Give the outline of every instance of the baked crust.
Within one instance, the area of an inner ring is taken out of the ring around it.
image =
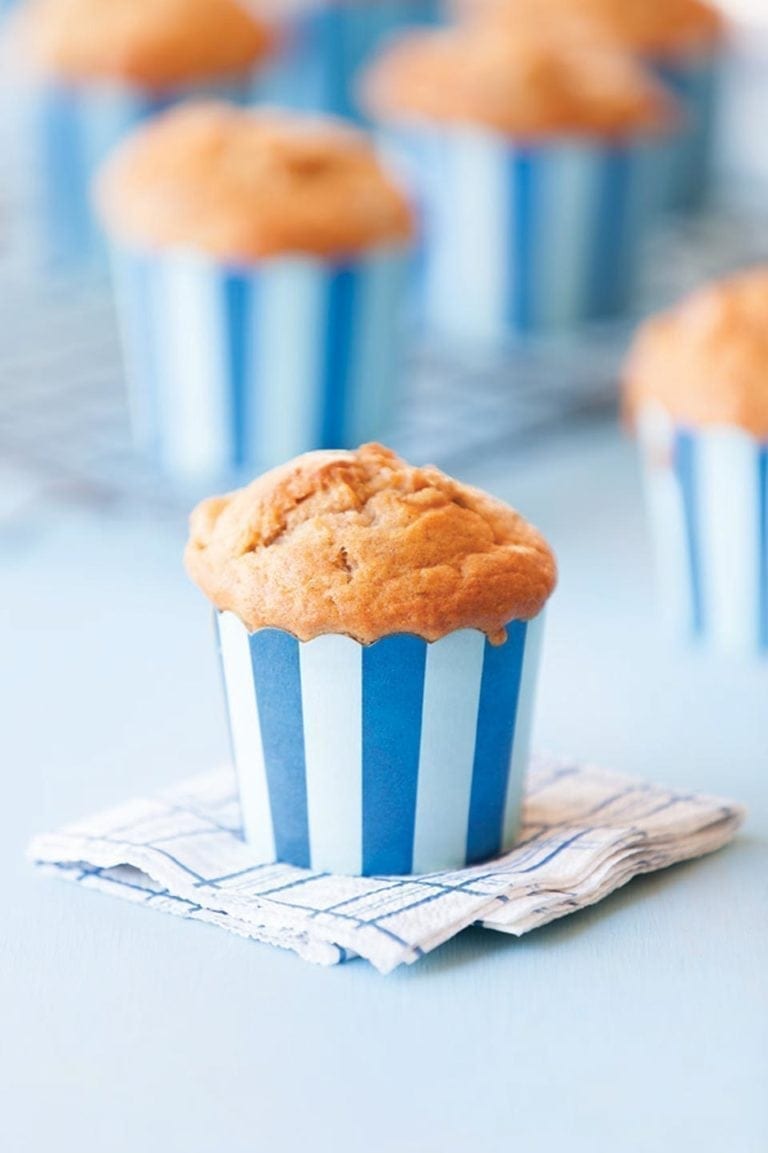
[[[275,40],[273,31],[237,0],[31,0],[22,13],[21,28],[32,62],[45,73],[70,82],[119,81],[158,89],[246,73],[271,50]]]
[[[361,89],[363,104],[380,119],[479,125],[517,138],[544,138],[566,134],[605,137],[619,137],[667,130],[676,120],[676,104],[659,83],[633,58],[597,37],[569,35],[537,23],[486,22],[406,34],[383,51],[364,76]]]
[[[232,262],[255,260],[285,252],[332,256],[409,242],[413,229],[412,213],[405,196],[385,172],[366,136],[330,118],[297,116],[272,110],[246,110],[218,102],[199,102],[181,105],[138,129],[108,161],[97,183],[97,205],[110,233],[140,246],[192,248]]]
[[[639,330],[625,368],[625,407],[631,420],[643,407],[655,404],[665,409],[677,422],[698,426],[724,425],[740,427],[761,440],[768,440],[768,267],[760,267],[702,287],[669,311],[652,318]]]
[[[513,619],[530,619],[540,612],[556,583],[556,562],[544,538],[512,508],[479,490],[459,483],[434,467],[414,468],[380,445],[368,444],[355,451],[320,451],[308,453],[264,475],[236,493],[203,501],[192,513],[185,562],[188,573],[218,609],[233,611],[252,632],[263,627],[281,628],[306,641],[324,633],[344,633],[367,645],[386,635],[410,632],[431,642],[460,628],[477,628],[499,643],[505,639],[505,625]]]

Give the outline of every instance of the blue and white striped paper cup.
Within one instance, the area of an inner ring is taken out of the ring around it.
[[[406,248],[380,248],[342,265],[304,257],[279,257],[241,268],[226,267],[202,255],[181,252],[147,253],[122,249],[115,252],[114,273],[128,369],[129,395],[137,444],[168,474],[191,480],[230,480],[274,465],[311,449],[353,447],[380,434],[396,398],[402,343],[400,337],[402,291],[408,260]]]
[[[687,428],[676,424],[661,410],[649,407],[641,415],[637,425],[644,462],[645,488],[655,540],[659,589],[666,622],[678,633],[710,643],[721,650],[744,654],[768,651],[768,444],[735,427]]]
[[[522,784],[526,766],[542,619],[510,623],[506,643],[493,647],[482,632],[461,629],[432,644],[412,635],[390,635],[366,647],[343,635],[325,635],[304,643],[282,630],[264,629],[250,634],[236,615],[225,611],[216,617],[234,758],[239,782],[244,833],[259,861],[279,860],[322,871],[358,875],[425,873],[483,861],[511,848],[518,829]]]
[[[659,77],[671,88],[680,103],[683,119],[681,133],[668,147],[669,157],[669,172],[664,185],[661,207],[675,212],[688,212],[699,208],[707,196],[711,183],[720,72],[720,54],[699,54],[675,59],[651,59],[649,62]]]
[[[49,268],[75,269],[104,258],[105,251],[100,231],[91,203],[91,186],[94,175],[108,153],[136,125],[178,102],[198,96],[216,96],[240,103],[250,99],[252,88],[250,79],[240,78],[236,81],[202,87],[198,86],[158,93],[122,86],[98,85],[70,86],[42,81],[29,84],[27,113],[37,217],[34,244],[38,261]]]
[[[395,33],[412,26],[436,24],[442,14],[441,0],[314,0],[308,7],[286,22],[282,52],[268,71],[267,84],[271,99],[287,107],[303,111],[321,111],[359,122],[367,121],[357,102],[355,91],[356,83],[361,71],[384,41]]]
[[[479,130],[428,128],[386,133],[387,147],[411,173],[422,203],[425,243],[421,289],[423,322],[428,329],[464,343],[490,346],[517,337],[572,330],[583,322],[622,315],[632,300],[646,226],[653,215],[653,186],[664,164],[663,148],[654,137],[625,144],[579,141],[520,146],[495,133]]]

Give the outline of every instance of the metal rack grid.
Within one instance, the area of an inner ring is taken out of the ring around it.
[[[117,326],[107,280],[70,282],[37,278],[11,245],[0,253],[0,469],[14,477],[12,507],[33,499],[62,498],[92,505],[149,504],[156,509],[175,508],[180,498],[132,454]],[[495,359],[478,360],[425,347],[412,349],[399,417],[387,439],[414,460],[430,460],[450,469],[468,469],[475,462],[531,449],[575,422],[610,413],[616,402],[618,369],[632,325],[589,331],[577,341],[514,352]],[[768,221],[723,213],[662,230],[652,243],[640,314],[669,301],[702,279],[768,255]]]

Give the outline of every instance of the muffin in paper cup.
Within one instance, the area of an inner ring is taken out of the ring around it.
[[[441,17],[441,0],[344,0],[333,2],[316,1],[299,6],[286,20],[282,49],[268,70],[268,85],[271,99],[287,107],[305,111],[320,111],[353,120],[364,119],[355,92],[357,78],[378,47],[390,36],[408,27],[438,23]]]
[[[706,0],[451,0],[456,15],[465,22],[511,23],[523,28],[532,23],[552,36],[568,36],[572,41],[601,42],[636,58],[673,91],[681,108],[680,130],[667,149],[667,163],[657,182],[657,206],[664,210],[689,211],[700,207],[710,187],[720,72],[727,45],[727,27],[720,9]]]
[[[644,239],[653,216],[655,186],[663,179],[668,162],[664,142],[674,123],[675,109],[663,89],[630,59],[598,44],[528,32],[506,22],[411,34],[386,50],[364,78],[363,100],[379,119],[388,147],[411,173],[423,214],[422,315],[427,329],[477,346],[501,344],[510,338],[572,331],[583,323],[622,316],[632,301]]]
[[[708,643],[721,650],[744,654],[768,652],[768,391],[765,387],[766,357],[765,333],[768,322],[768,271],[760,270],[700,290],[671,313],[654,319],[641,331],[627,368],[628,401],[641,452],[647,501],[655,543],[659,592],[666,622],[677,633]]]
[[[243,104],[252,100],[254,68],[272,52],[276,34],[233,0],[115,0],[95,13],[104,27],[96,27],[92,5],[85,0],[32,0],[16,17],[12,38],[17,50],[30,187],[36,215],[31,243],[38,261],[44,265],[72,270],[105,257],[105,251],[90,201],[90,184],[99,166],[116,143],[140,123],[179,102],[202,97],[216,97]]]
[[[312,448],[352,445],[379,433],[394,403],[399,375],[401,305],[412,224],[409,207],[362,135],[328,120],[296,118],[287,113],[242,111],[206,103],[169,114],[127,143],[105,170],[100,197],[113,247],[114,276],[126,352],[130,397],[137,442],[168,474],[192,480],[230,477],[267,467]]]
[[[512,509],[431,469],[414,469],[377,444],[349,453],[312,453],[266,475],[238,493],[204,502],[193,515],[186,562],[189,573],[213,602],[245,837],[261,861],[279,860],[317,870],[358,875],[425,873],[483,861],[510,849],[518,829],[523,778],[526,770],[544,604],[555,583],[554,559],[543,538]]]

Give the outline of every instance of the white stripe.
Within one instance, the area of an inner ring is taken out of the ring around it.
[[[718,429],[700,432],[697,438],[699,518],[702,565],[702,593],[705,628],[724,649],[745,652],[756,646],[759,633],[759,515],[758,468],[759,450],[756,441],[746,433],[736,429]]]
[[[255,858],[262,862],[275,861],[276,853],[268,786],[254,683],[248,632],[237,616],[225,611],[218,617],[222,662],[226,689],[230,723],[245,834]]]
[[[442,192],[453,214],[444,221],[445,230],[440,242],[455,249],[452,285],[446,286],[446,295],[451,304],[451,313],[445,317],[450,331],[464,332],[471,341],[498,341],[504,335],[506,287],[513,276],[513,250],[509,233],[510,207],[514,190],[509,179],[510,148],[491,135],[473,131],[451,138],[452,173]]]
[[[172,471],[190,475],[213,475],[226,469],[231,461],[231,394],[226,351],[226,328],[220,272],[216,267],[192,256],[176,255],[161,261],[159,267],[161,276],[156,331],[164,333],[164,339],[158,341],[160,401],[165,463]]]
[[[531,733],[534,717],[534,707],[545,616],[544,612],[529,622],[527,627],[520,688],[503,822],[501,849],[505,851],[512,847],[519,830],[522,794],[530,757]]]
[[[310,853],[312,868],[344,874],[360,874],[362,867],[362,647],[350,638],[337,635],[326,635],[300,645],[300,661]]]
[[[387,426],[395,406],[402,347],[401,325],[407,257],[403,252],[374,253],[363,265],[358,304],[357,336],[351,368],[349,428],[348,441],[354,444],[378,438]]]
[[[485,635],[475,630],[461,630],[427,646],[414,842],[413,871],[418,873],[462,866],[465,861],[477,721],[485,643]]]
[[[546,150],[540,149],[535,153],[540,170],[540,185],[537,189],[537,212],[542,213],[537,228],[539,243],[536,254],[535,291],[533,311],[536,325],[552,329],[566,327],[575,323],[584,315],[588,282],[588,269],[591,257],[589,224],[597,190],[600,160],[604,153],[584,143],[570,145],[563,143]]]
[[[669,627],[682,634],[690,631],[693,610],[684,503],[681,491],[673,467],[674,441],[674,426],[667,416],[657,407],[648,407],[642,412],[638,421],[638,433],[643,455],[643,477],[653,536],[657,584],[662,614]]]
[[[252,326],[253,344],[250,362],[254,376],[250,390],[254,400],[254,425],[249,434],[257,459],[267,468],[317,446],[322,363],[328,270],[321,262],[304,259],[281,259],[264,264],[258,277],[255,303],[258,319]]]

